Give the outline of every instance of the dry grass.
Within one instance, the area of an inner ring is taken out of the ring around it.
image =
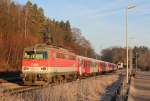
[[[43,90],[38,90],[31,92],[26,93],[22,95],[18,95],[17,98],[19,99],[18,101],[98,101],[100,100],[100,96],[105,93],[105,91],[106,87],[110,85],[119,78],[115,75],[111,75],[109,76],[102,76],[98,78],[94,79],[79,80],[74,82],[64,84],[60,84],[60,85],[47,88],[41,89]],[[11,101],[13,101],[14,100],[12,98]],[[3,99],[1,100],[6,101],[5,99],[3,100]],[[14,101],[17,101],[16,98]],[[8,97],[3,97],[6,98]],[[10,96],[9,97],[10,99]]]
[[[1,94],[0,92],[0,101],[26,101],[19,96],[11,96],[8,94]]]

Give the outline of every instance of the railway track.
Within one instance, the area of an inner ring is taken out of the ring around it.
[[[27,91],[35,90],[41,88],[40,86],[22,86],[24,87],[19,87],[10,89],[6,89],[2,92],[4,93],[8,93],[12,95],[20,93],[29,92]]]

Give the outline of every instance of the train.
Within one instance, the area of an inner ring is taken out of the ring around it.
[[[43,85],[48,84],[54,82],[63,82],[67,80],[79,79],[85,77],[93,76],[103,74],[101,73],[106,73],[116,71],[117,69],[117,65],[109,62],[104,61],[86,57],[78,55],[71,51],[67,49],[61,48],[63,47],[58,47],[53,45],[41,44],[36,44],[36,45],[29,47],[25,48],[23,53],[22,66],[22,74],[21,74],[24,85]]]

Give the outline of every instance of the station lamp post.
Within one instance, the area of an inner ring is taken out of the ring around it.
[[[128,48],[128,10],[135,8],[137,6],[128,6],[125,10],[126,15],[125,13],[126,19],[126,60],[127,58],[126,63],[126,67],[127,65],[126,70],[126,82],[128,85],[129,77],[129,68],[128,65],[129,57],[128,53],[129,55],[128,51],[129,53]]]

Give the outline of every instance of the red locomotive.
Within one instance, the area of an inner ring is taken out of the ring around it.
[[[77,79],[78,77],[87,76],[96,75],[100,74],[104,72],[108,72],[116,70],[116,65],[108,62],[103,61],[85,57],[77,55],[65,49],[57,47],[51,45],[41,44],[40,44],[35,45],[35,46],[27,48],[24,49],[24,55],[22,63],[22,74],[23,80],[25,85],[42,85],[46,83],[55,82],[59,82],[64,81],[70,79]]]

